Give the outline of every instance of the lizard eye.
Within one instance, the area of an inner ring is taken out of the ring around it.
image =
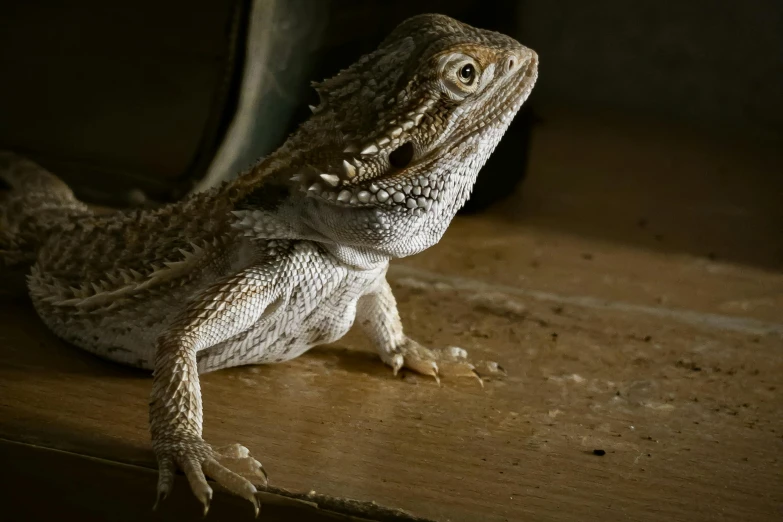
[[[445,93],[452,99],[462,99],[478,90],[480,86],[481,69],[475,59],[470,56],[460,53],[450,53],[440,57],[440,79],[441,85]]]
[[[468,63],[461,68],[459,72],[459,78],[462,83],[469,85],[475,80],[475,69],[472,64]]]

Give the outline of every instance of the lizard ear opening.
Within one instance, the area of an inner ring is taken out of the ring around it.
[[[389,161],[392,166],[398,169],[402,169],[408,166],[413,159],[414,149],[412,142],[409,141],[400,146],[389,154]]]

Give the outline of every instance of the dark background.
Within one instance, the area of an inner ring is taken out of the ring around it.
[[[329,76],[375,46],[401,20],[420,12],[441,12],[475,25],[508,33],[540,53],[540,83],[480,177],[468,210],[483,210],[519,189],[523,197],[513,200],[533,220],[552,215],[552,226],[627,241],[627,232],[612,229],[619,219],[645,224],[651,211],[670,217],[666,227],[676,230],[693,218],[688,210],[698,206],[722,210],[699,215],[694,230],[734,230],[735,241],[716,238],[698,247],[686,236],[667,247],[775,266],[781,265],[781,160],[778,151],[783,140],[783,3],[773,0],[672,2],[603,0],[586,3],[572,0],[470,1],[178,1],[159,3],[144,0],[125,5],[88,1],[59,4],[43,2],[4,2],[0,19],[0,146],[31,156],[68,181],[85,201],[119,206],[170,201],[239,172],[276,147],[307,114],[306,104],[313,94],[308,82]],[[550,183],[524,183],[536,136],[546,136],[536,162]],[[603,131],[657,146],[644,150],[607,141],[590,142]],[[240,100],[249,91],[260,100],[249,109]],[[251,122],[231,135],[231,127],[243,116]],[[668,242],[653,238],[649,246],[666,247]],[[688,151],[702,151],[687,160]],[[761,233],[750,241],[748,231]]]

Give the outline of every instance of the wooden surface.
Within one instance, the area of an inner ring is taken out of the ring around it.
[[[409,373],[395,379],[357,334],[282,365],[233,369],[203,376],[206,437],[212,444],[244,443],[264,462],[274,486],[303,495],[312,490],[334,501],[356,498],[438,521],[603,520],[780,520],[783,503],[783,400],[783,281],[780,238],[768,226],[778,211],[768,193],[780,186],[756,151],[734,151],[730,161],[722,145],[698,143],[689,149],[683,137],[647,130],[636,142],[626,127],[588,129],[586,123],[558,124],[556,119],[537,132],[530,177],[520,193],[487,215],[458,219],[437,248],[395,264],[390,275],[408,333],[433,346],[461,345],[476,357],[497,360],[508,370],[508,378],[487,381],[484,390],[471,380],[435,382]],[[68,484],[69,496],[85,510],[94,495],[97,516],[116,506],[118,519],[132,519],[154,503],[154,462],[147,429],[148,374],[108,364],[65,344],[44,329],[27,301],[7,298],[0,305],[0,429],[2,462],[12,462],[0,494],[7,509],[20,510],[39,497],[12,492]],[[726,190],[677,191],[691,171],[709,172],[717,160],[723,170],[740,169],[742,182],[729,179]],[[643,182],[647,159],[667,150],[691,151],[688,160],[660,169],[654,191]],[[166,515],[195,520],[197,509],[181,479]],[[211,518],[251,519],[251,509],[217,494]],[[581,154],[574,130],[581,128],[592,152]],[[600,171],[593,186],[579,175]],[[304,521],[323,514],[313,510],[301,513]],[[270,508],[269,521],[287,513]],[[658,204],[644,197],[664,193]],[[365,512],[367,518],[380,520],[384,514]]]

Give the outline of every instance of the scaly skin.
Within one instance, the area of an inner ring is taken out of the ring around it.
[[[335,341],[345,334],[357,317],[384,361],[397,372],[402,366],[431,376],[478,376],[462,349],[431,351],[405,336],[385,273],[391,259],[415,254],[437,243],[457,211],[467,199],[479,171],[533,87],[537,74],[537,55],[509,37],[471,27],[441,15],[422,15],[401,23],[377,50],[332,78],[315,86],[322,100],[312,116],[277,151],[231,182],[159,209],[94,215],[59,180],[33,163],[8,153],[0,155],[0,179],[12,189],[0,196],[0,261],[9,266],[32,264],[27,284],[35,307],[46,324],[63,339],[109,360],[154,370],[150,410],[151,440],[160,465],[159,499],[169,493],[177,466],[182,469],[206,511],[212,494],[205,475],[258,506],[254,483],[265,483],[263,468],[242,445],[214,449],[202,439],[202,408],[198,373],[239,365],[278,362],[294,358],[316,345]]]

